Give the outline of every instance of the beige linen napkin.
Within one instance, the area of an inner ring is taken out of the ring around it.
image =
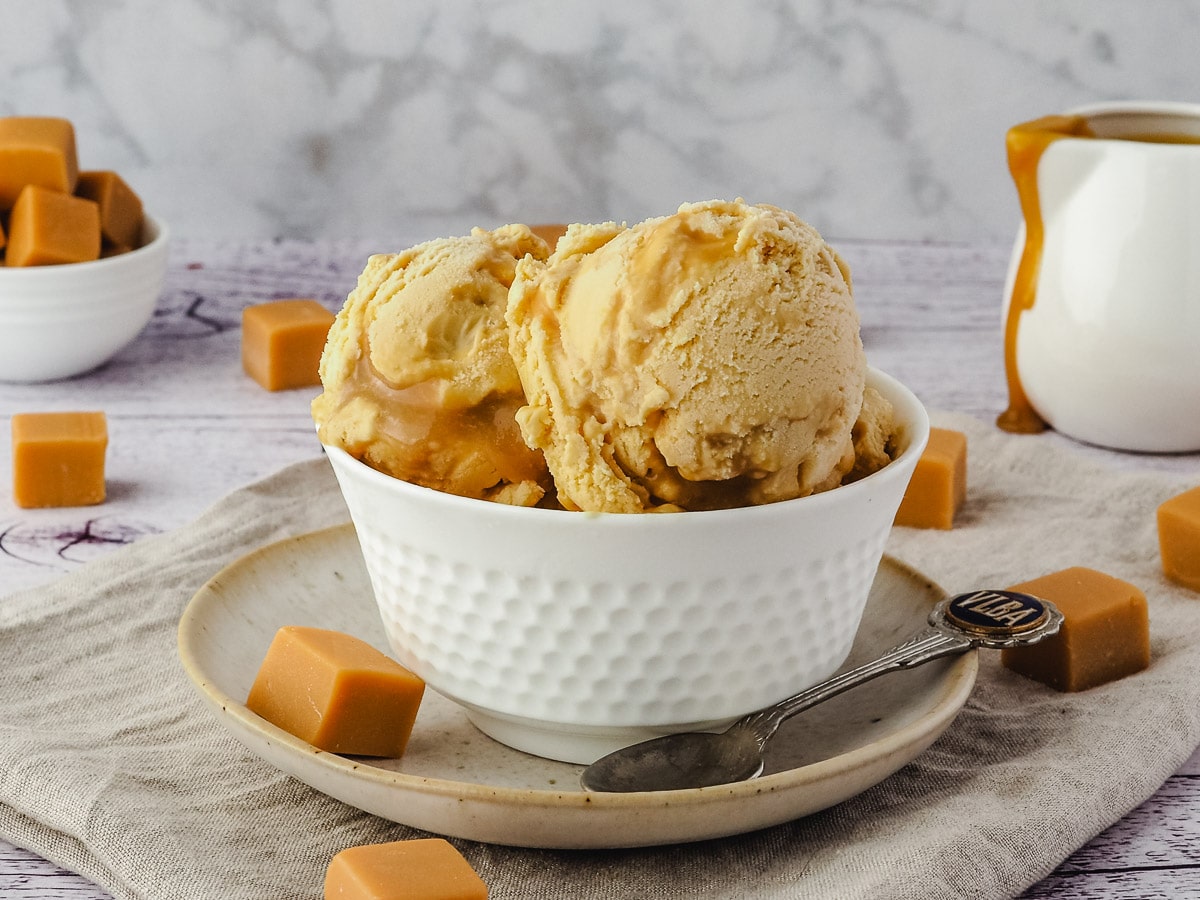
[[[1154,514],[1157,503],[1192,484],[1175,477],[1107,470],[1038,437],[1010,437],[969,419],[939,416],[938,421],[969,432],[970,498],[953,532],[895,530],[888,549],[952,591],[1006,585],[1071,565],[1090,565],[1139,585],[1151,600],[1153,664],[1145,673],[1085,693],[1062,695],[1007,672],[986,654],[977,688],[956,722],[930,750],[879,786],[826,812],[760,832],[701,844],[640,850],[573,852],[522,850],[454,841],[490,885],[492,898],[824,898],[997,898],[1014,895],[1052,870],[1065,856],[1154,792],[1200,741],[1200,597],[1164,581],[1159,565]],[[324,459],[298,465],[227,497],[186,529],[141,541],[51,585],[0,600],[0,834],[95,880],[120,899],[319,898],[325,865],[335,852],[350,845],[418,836],[418,832],[362,814],[271,769],[231,739],[197,697],[175,657],[176,624],[188,599],[216,571],[254,547],[344,520],[346,513]]]

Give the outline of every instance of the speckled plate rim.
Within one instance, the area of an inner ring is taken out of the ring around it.
[[[225,567],[196,593],[182,613],[178,629],[178,652],[184,670],[201,697],[232,736],[260,758],[327,795],[392,821],[447,836],[514,846],[567,849],[637,847],[702,840],[744,833],[809,815],[854,796],[886,778],[921,753],[951,724],[971,692],[979,668],[976,652],[944,661],[934,701],[916,718],[859,747],[810,764],[736,784],[680,791],[609,794],[583,792],[572,783],[569,789],[527,789],[487,783],[486,771],[469,781],[408,774],[322,751],[261,719],[219,686],[223,673],[214,670],[200,645],[215,616],[228,615],[241,604],[282,602],[290,587],[284,580],[275,595],[238,597],[239,576],[249,568],[291,559],[301,566],[329,566],[332,555],[341,567],[362,567],[352,526],[347,524],[294,537],[254,550]],[[925,576],[894,558],[884,556],[880,572],[930,596],[930,604],[945,594]]]

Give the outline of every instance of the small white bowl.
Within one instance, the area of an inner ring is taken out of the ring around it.
[[[27,267],[0,267],[0,382],[37,382],[63,379],[89,371],[104,363],[135,338],[151,318],[163,286],[167,264],[169,236],[166,225],[146,215],[141,248],[91,262]]]
[[[553,759],[586,764],[618,747],[667,732],[719,725],[803,689],[835,672],[849,653],[892,522],[929,431],[928,415],[914,395],[896,380],[872,369],[867,380],[894,404],[901,452],[887,467],[855,483],[809,497],[751,508],[658,514],[597,514],[511,507],[442,493],[383,475],[336,448],[326,448],[352,517],[389,641],[397,658],[436,691],[462,705],[479,729],[512,747]]]

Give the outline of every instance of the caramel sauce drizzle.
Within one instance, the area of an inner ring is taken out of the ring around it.
[[[1004,358],[1010,405],[996,420],[997,427],[1009,432],[1030,434],[1042,432],[1048,425],[1029,402],[1020,379],[1016,358],[1017,335],[1021,314],[1033,306],[1042,258],[1044,230],[1037,184],[1038,163],[1045,150],[1057,140],[1068,137],[1093,137],[1085,118],[1077,116],[1049,116],[1013,127],[1007,132],[1006,145],[1009,169],[1015,183],[1026,229],[1025,240],[1015,277],[1004,327]]]

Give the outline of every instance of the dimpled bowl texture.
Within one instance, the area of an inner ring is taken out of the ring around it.
[[[12,268],[0,266],[0,381],[19,382],[53,381],[85,373],[104,363],[133,340],[150,320],[163,286],[168,256],[169,231],[162,223],[146,215],[141,248],[91,262]]]
[[[587,764],[611,750],[667,732],[717,726],[786,697],[832,674],[847,657],[899,503],[928,436],[928,416],[911,391],[874,369],[867,380],[894,403],[901,453],[885,468],[855,483],[809,497],[743,509],[655,514],[599,514],[513,507],[444,494],[383,475],[336,448],[326,448],[352,518],[390,645],[398,659],[439,693],[460,704],[479,729],[511,747],[554,759]]]

